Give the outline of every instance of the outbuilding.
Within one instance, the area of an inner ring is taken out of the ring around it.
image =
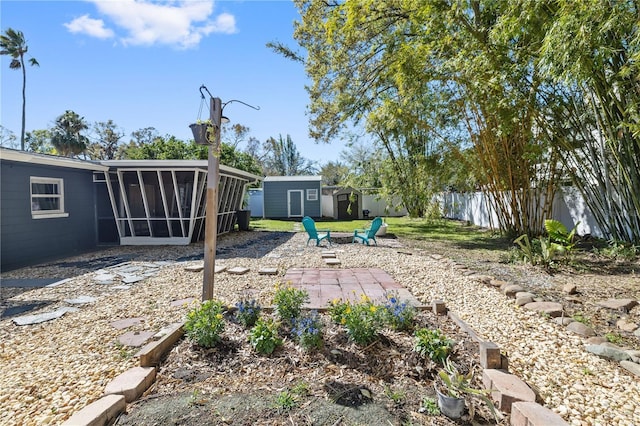
[[[321,203],[321,176],[266,176],[263,181],[263,200],[264,206],[263,210],[264,218],[276,219],[301,218],[305,216],[309,216],[313,218],[319,218],[322,216]]]

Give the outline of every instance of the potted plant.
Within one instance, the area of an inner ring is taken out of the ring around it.
[[[213,133],[213,126],[210,120],[203,121],[199,120],[195,123],[189,125],[191,129],[196,143],[202,145],[210,145]]]
[[[490,409],[496,420],[499,421],[501,416],[488,396],[491,390],[478,389],[471,386],[473,374],[472,370],[466,374],[462,374],[454,363],[448,357],[444,362],[444,368],[438,372],[438,378],[434,385],[438,400],[438,405],[442,413],[449,418],[456,419],[460,418],[464,413],[467,403],[467,398],[477,398],[482,400]]]

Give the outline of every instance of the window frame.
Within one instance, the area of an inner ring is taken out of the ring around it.
[[[65,211],[64,200],[64,179],[60,178],[30,176],[30,184],[29,186],[31,211],[32,219],[39,219],[63,217],[67,217],[70,215]],[[34,210],[34,205],[33,201],[38,198],[58,198],[58,209],[42,210]],[[58,192],[54,194],[34,194],[33,189],[33,184],[49,184],[56,185],[58,189]]]
[[[306,192],[306,200],[309,201],[317,201],[318,199],[318,189],[307,189]]]

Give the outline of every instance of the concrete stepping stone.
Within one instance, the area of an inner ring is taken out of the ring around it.
[[[48,312],[39,314],[29,315],[13,318],[13,322],[17,325],[29,325],[36,324],[48,321],[62,317],[65,314],[69,312],[75,312],[79,310],[78,308],[70,307],[61,307],[52,312]]]
[[[639,303],[635,299],[608,299],[606,300],[596,302],[597,305],[603,307],[616,310],[628,311]]]
[[[224,271],[228,268],[225,266],[219,265],[221,266],[216,265],[214,269],[214,274],[225,272]]]
[[[131,286],[125,285],[116,285],[118,286],[114,286],[110,287],[111,289],[118,290],[128,290],[132,287]]]
[[[263,275],[277,275],[278,271],[278,269],[276,268],[262,268],[258,270],[258,274]]]
[[[132,284],[143,280],[147,277],[144,276],[136,275],[128,275],[123,277],[122,282],[125,284]]]
[[[339,259],[335,258],[328,258],[324,260],[327,265],[337,265],[341,264],[341,261]]]
[[[552,317],[557,317],[562,316],[563,308],[562,304],[555,302],[533,302],[525,305],[524,304],[524,308],[530,310],[546,314]]]
[[[245,274],[251,270],[249,268],[241,267],[235,267],[233,268],[227,269],[227,272],[231,274],[237,275],[241,275]]]
[[[193,298],[186,298],[184,299],[175,300],[171,302],[170,301],[170,306],[174,307],[178,307],[191,304],[191,303],[197,299]]]
[[[52,288],[57,287],[63,284],[72,280],[74,278],[68,278],[46,285],[47,288]]]
[[[134,347],[140,347],[148,340],[153,337],[154,333],[147,331],[139,331],[141,332],[135,331],[137,332],[128,332],[118,337],[118,340],[122,345]]]
[[[75,298],[69,299],[64,299],[64,302],[71,304],[75,304],[79,305],[91,303],[95,302],[97,299],[93,297],[85,295],[82,295]]]
[[[185,271],[194,272],[198,272],[203,271],[204,267],[204,263],[199,263],[201,264],[197,264],[189,265],[185,267],[184,268]]]
[[[113,284],[113,283],[115,279],[115,274],[102,273],[94,276],[93,281],[98,284],[104,285]]]
[[[145,319],[141,317],[137,317],[135,318],[127,318],[119,320],[114,321],[110,323],[111,326],[117,329],[123,329],[142,323]]]
[[[321,256],[323,259],[330,258],[335,258],[336,256],[335,252],[322,252]]]

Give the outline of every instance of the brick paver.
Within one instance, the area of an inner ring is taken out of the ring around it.
[[[309,293],[310,301],[305,307],[310,309],[325,310],[329,302],[335,299],[358,301],[363,294],[374,300],[384,301],[387,292],[395,294],[401,301],[407,301],[413,306],[422,307],[421,303],[405,288],[384,271],[378,268],[358,268],[346,269],[324,268],[290,268],[286,273],[283,281],[289,283],[296,288],[304,289]]]

